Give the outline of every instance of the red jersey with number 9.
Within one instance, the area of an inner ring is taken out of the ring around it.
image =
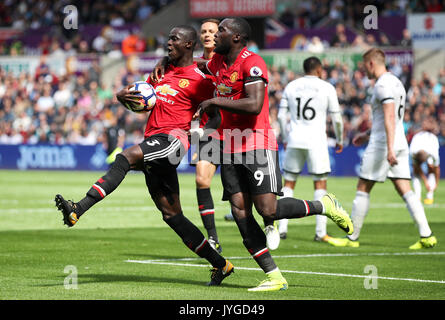
[[[247,48],[243,48],[234,63],[230,66],[226,65],[225,56],[216,53],[213,57],[207,64],[207,69],[215,78],[217,96],[229,99],[238,100],[246,97],[244,86],[250,85],[254,83],[261,82],[265,85],[265,94],[262,109],[259,115],[233,113],[221,109],[222,117],[222,122],[218,130],[225,142],[224,153],[240,153],[259,149],[274,150],[278,150],[277,141],[269,120],[269,104],[267,82],[268,84],[268,74],[267,67],[263,59],[258,55],[247,50]]]

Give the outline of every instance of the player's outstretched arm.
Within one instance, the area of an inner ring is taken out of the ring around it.
[[[265,95],[265,88],[263,80],[255,82],[245,84],[244,88],[247,97],[236,100],[227,99],[222,97],[218,97],[214,98],[204,101],[200,104],[198,108],[201,114],[205,112],[208,113],[207,110],[211,110],[213,108],[220,108],[226,110],[230,112],[244,114],[252,114],[257,115],[261,113]]]
[[[208,60],[201,58],[194,58],[193,60],[197,65],[197,66],[200,70],[202,72],[205,74],[210,74],[209,69],[208,71],[207,66]]]
[[[370,134],[370,130],[368,130],[364,132],[361,132],[355,135],[352,141],[353,145],[356,146],[360,146],[367,142],[369,140]]]
[[[169,63],[169,59],[168,56],[165,56],[159,60],[150,74],[150,76],[149,76],[152,83],[156,83],[161,80],[164,77],[165,71],[166,70]]]
[[[429,191],[429,185],[428,180],[425,174],[421,168],[421,163],[415,160],[413,162],[413,173],[421,179],[424,184],[426,189]]]
[[[436,183],[432,191],[435,191],[436,190],[440,180],[440,166],[438,165],[433,167],[433,173],[435,176]]]

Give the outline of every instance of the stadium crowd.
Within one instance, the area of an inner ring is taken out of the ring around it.
[[[0,41],[0,55],[46,54],[55,46],[64,47],[68,50],[85,53],[98,52],[107,53],[116,51],[115,45],[111,43],[109,33],[99,34],[94,41],[86,41],[78,32],[71,32],[62,27],[65,16],[63,12],[64,6],[73,5],[78,9],[78,25],[101,25],[113,27],[118,27],[130,23],[140,23],[147,20],[161,8],[173,0],[129,0],[121,1],[109,0],[87,1],[37,1],[26,0],[14,1],[9,0],[0,3],[0,27],[11,27],[18,30],[40,30],[39,28],[52,26],[51,31],[44,35],[37,47],[30,50],[18,39],[11,41]],[[352,40],[347,38],[345,26],[354,26],[360,30],[363,19],[363,7],[369,3],[365,1],[339,0],[324,0],[312,1],[302,0],[292,4],[286,3],[280,4],[275,18],[288,28],[314,28],[326,26],[335,27],[335,36],[328,40],[322,40],[317,36],[306,38],[303,34],[295,44],[295,49],[317,53],[329,47],[339,48],[354,47],[365,49],[375,45],[384,46],[402,46],[409,47],[411,43],[411,37],[409,31],[405,28],[401,39],[392,39],[384,33],[372,34],[374,33],[359,34]],[[380,15],[384,17],[404,15],[408,12],[436,12],[445,10],[444,1],[438,0],[420,1],[392,0],[390,1],[373,1]],[[166,35],[149,36],[145,38],[133,33],[127,41],[132,42],[137,41],[142,50],[153,51],[161,47]],[[125,52],[125,44],[120,49]]]
[[[17,76],[0,69],[0,143],[5,144],[32,143],[77,144],[93,144],[105,142],[108,129],[118,127],[126,132],[126,142],[133,144],[141,140],[146,119],[144,114],[136,114],[128,111],[117,102],[114,93],[123,86],[140,79],[142,75],[128,74],[124,68],[112,88],[105,88],[100,81],[100,66],[93,67],[81,75],[68,75],[58,78],[50,74],[45,64],[39,66],[35,76],[23,73]],[[405,117],[405,131],[409,141],[416,131],[420,129],[423,117],[433,114],[438,121],[437,132],[441,145],[445,147],[445,69],[441,70],[438,78],[432,78],[426,72],[420,82],[410,78],[410,70],[405,66],[394,64],[389,69],[401,78],[407,90],[407,97]],[[336,87],[340,104],[342,108],[345,125],[345,144],[349,145],[355,133],[369,129],[371,124],[371,108],[368,102],[371,82],[366,78],[363,66],[359,64],[357,70],[351,70],[348,66],[337,63],[331,66],[324,61],[324,78]],[[272,125],[279,133],[277,116],[281,94],[286,84],[300,75],[284,68],[271,67],[269,73],[270,116]],[[332,127],[328,127],[328,135],[334,136]]]
[[[114,94],[123,86],[140,79],[143,75],[127,74],[124,69],[111,88],[105,87],[100,80],[101,69],[97,65],[81,75],[66,75],[59,78],[51,73],[48,66],[43,61],[33,76],[23,73],[17,76],[0,69],[0,144],[32,143],[70,143],[87,144],[106,143],[107,131],[119,128],[126,132],[126,142],[133,144],[142,139],[146,119],[144,114],[133,114],[119,105]],[[172,0],[133,0],[119,1],[107,0],[85,1],[59,1],[54,4],[47,0],[37,2],[28,0],[12,1],[8,0],[0,3],[0,26],[30,29],[61,24],[63,6],[74,3],[79,9],[79,23],[99,22],[105,25],[117,26],[130,22],[141,22]],[[336,33],[330,43],[323,43],[315,38],[297,42],[297,49],[316,53],[323,51],[325,47],[365,47],[376,44],[387,45],[412,46],[408,31],[398,43],[391,43],[383,36],[376,40],[373,35],[359,36],[350,44],[345,39],[345,23],[354,25],[362,11],[364,1],[338,0],[326,1],[300,1],[298,7],[290,6],[281,10],[280,21],[289,27],[313,27],[326,17],[328,21],[336,23]],[[402,80],[407,91],[407,100],[405,118],[405,129],[408,139],[419,129],[423,116],[434,115],[438,121],[437,132],[441,145],[445,145],[445,70],[441,70],[438,79],[425,74],[419,82],[411,78],[411,72],[408,66],[391,62],[388,68]],[[339,63],[332,65],[324,62],[324,78],[336,87],[345,122],[345,144],[349,144],[355,133],[370,128],[371,120],[370,106],[367,102],[371,83],[366,77],[362,64],[355,70]],[[80,53],[103,52],[119,57],[125,54],[125,44],[121,48],[107,47],[98,39],[88,42],[76,36],[69,39],[59,32],[58,36],[43,36],[38,53],[73,55]],[[376,1],[379,11],[386,16],[399,15],[405,11],[424,12],[444,11],[443,1],[436,0],[424,1]],[[287,83],[299,76],[292,71],[277,67],[271,67],[269,90],[271,106],[270,111],[271,123],[278,133],[277,113],[282,91]],[[0,43],[0,55],[23,55],[23,48],[19,42]],[[334,136],[332,128],[328,127],[329,135]],[[150,50],[150,46],[143,46],[145,50]]]
[[[386,1],[380,0],[376,1],[356,0],[315,0],[317,1],[304,0],[300,1],[296,1],[291,4],[284,4],[280,11],[281,12],[278,18],[280,22],[290,28],[311,28],[328,24],[335,22],[342,21],[350,25],[360,28],[363,22],[363,8],[371,4],[375,6],[381,16],[400,16],[404,15],[408,12],[442,12],[445,8],[445,0],[392,0]]]
[[[125,56],[127,47],[137,47],[142,52],[146,50],[155,50],[164,43],[166,37],[162,34],[146,38],[136,32],[129,34],[121,46],[113,43],[111,35],[113,27],[121,27],[127,25],[141,24],[173,0],[126,0],[120,1],[112,0],[82,1],[78,0],[72,1],[61,0],[57,1],[44,0],[40,1],[25,0],[13,1],[0,1],[0,27],[10,28],[18,32],[15,36],[7,39],[0,38],[0,55],[34,55],[47,54],[57,49],[78,53],[109,53],[114,54],[118,51]],[[77,10],[77,26],[104,26],[102,32],[90,40],[86,34],[64,27],[64,20],[70,11],[64,11],[69,6],[74,6]],[[39,41],[31,46],[21,39],[19,34],[23,35],[29,32],[44,33]]]
[[[127,0],[123,1],[111,0],[63,0],[59,1],[43,0],[38,1],[28,0],[21,0],[17,1],[7,0],[0,2],[0,26],[5,27],[12,27],[22,29],[35,29],[47,26],[59,26],[64,24],[62,20],[66,17],[63,12],[64,7],[68,5],[74,5],[78,10],[78,24],[109,24],[113,26],[120,26],[126,23],[137,23],[143,21],[173,0]]]

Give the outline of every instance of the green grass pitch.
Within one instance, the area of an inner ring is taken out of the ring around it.
[[[62,299],[201,300],[261,300],[272,299],[289,300],[328,299],[393,300],[420,299],[441,300],[445,298],[445,182],[441,181],[435,196],[435,204],[425,208],[430,225],[439,242],[436,248],[412,252],[407,247],[418,240],[418,233],[406,208],[389,181],[376,185],[371,195],[371,206],[362,231],[359,248],[337,248],[313,241],[315,217],[290,221],[288,237],[272,255],[289,283],[288,291],[264,293],[247,292],[248,288],[255,286],[265,277],[244,247],[236,225],[223,219],[229,211],[228,203],[221,201],[222,189],[219,175],[214,177],[212,188],[216,209],[216,223],[224,255],[235,264],[235,273],[225,280],[220,287],[205,287],[210,275],[210,266],[187,249],[177,235],[163,222],[146,189],[143,176],[137,173],[130,173],[118,189],[84,215],[76,226],[69,229],[63,225],[61,215],[54,206],[54,195],[59,192],[67,199],[79,200],[102,173],[97,172],[0,171],[0,300]],[[180,175],[181,198],[184,214],[205,233],[197,209],[193,174]],[[332,178],[328,180],[328,190],[336,195],[349,212],[355,194],[356,178]],[[299,198],[309,199],[313,197],[312,180],[308,177],[300,177],[294,195]],[[345,235],[330,221],[327,230],[333,236]]]

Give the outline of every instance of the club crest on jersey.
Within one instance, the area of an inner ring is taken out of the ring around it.
[[[170,95],[175,96],[178,92],[178,91],[171,88],[170,85],[166,84],[164,84],[164,85],[156,87],[156,93],[159,93],[163,95]]]
[[[224,84],[219,84],[217,87],[217,89],[219,93],[219,94],[224,95],[225,95],[232,92],[232,88],[227,86]]]
[[[184,88],[188,87],[190,83],[189,80],[185,79],[181,79],[178,84],[180,88]]]
[[[234,71],[236,72],[233,72],[230,76],[230,80],[232,83],[236,82],[237,79],[238,81],[238,72]]]
[[[259,67],[255,66],[253,66],[250,70],[249,72],[251,76],[257,77],[262,75],[263,74],[261,69]]]

